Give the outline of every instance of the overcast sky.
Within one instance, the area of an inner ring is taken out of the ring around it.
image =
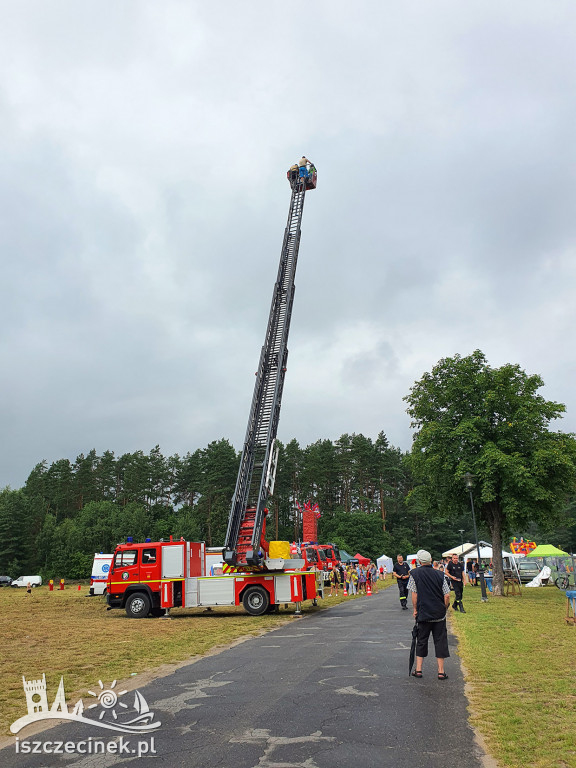
[[[576,291],[576,6],[572,0],[410,0],[290,0],[203,0],[0,0],[0,431],[0,486],[20,487],[36,463],[87,453],[148,451],[158,443],[164,455],[187,453],[225,436],[241,450],[290,199],[286,170],[304,152],[319,168],[318,188],[306,198],[279,438],[307,443],[357,431],[373,438],[383,429],[392,444],[409,450],[412,436],[402,397],[440,358],[482,349],[493,367],[512,362],[545,379],[544,397],[567,404],[567,416],[553,428],[576,431],[575,348]]]

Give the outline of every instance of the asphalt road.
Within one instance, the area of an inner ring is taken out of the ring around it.
[[[0,762],[4,768],[110,768],[128,762],[140,768],[352,768],[440,768],[458,764],[473,768],[483,766],[482,755],[467,721],[467,701],[454,638],[450,637],[451,657],[446,663],[449,680],[438,681],[433,653],[425,662],[423,679],[408,677],[408,657],[413,621],[411,611],[401,611],[395,586],[376,595],[356,599],[293,621],[288,625],[182,668],[139,689],[161,726],[150,735],[119,734],[78,723],[68,723],[28,737],[25,729],[17,735],[24,741],[76,742],[89,739],[115,743],[123,754],[16,754],[14,744],[0,752]],[[139,756],[131,752],[140,740],[150,753]],[[124,700],[132,702],[135,694],[127,694]]]

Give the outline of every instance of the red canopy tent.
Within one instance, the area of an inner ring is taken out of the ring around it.
[[[361,565],[362,564],[364,566],[368,565],[370,563],[370,559],[365,557],[358,553],[354,555],[354,559],[357,559]]]

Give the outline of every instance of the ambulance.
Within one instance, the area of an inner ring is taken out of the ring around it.
[[[105,594],[110,567],[114,556],[113,554],[95,553],[94,558],[91,575],[89,594],[92,596]]]

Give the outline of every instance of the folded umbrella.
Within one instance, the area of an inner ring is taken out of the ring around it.
[[[416,616],[416,621],[412,630],[412,639],[409,658],[409,677],[412,673],[412,668],[414,664],[416,648],[418,628],[418,621]]]

